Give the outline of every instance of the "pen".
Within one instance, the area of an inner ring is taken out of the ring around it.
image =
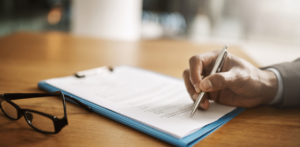
[[[212,70],[210,74],[211,75],[221,71],[223,65],[227,56],[227,47],[229,46],[225,45],[220,53],[217,58],[215,62]],[[197,99],[194,104],[192,110],[190,117],[192,117],[196,111],[200,103],[203,98],[203,97],[205,94],[206,93],[202,91],[198,96]]]

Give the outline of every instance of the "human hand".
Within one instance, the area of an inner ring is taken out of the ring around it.
[[[206,92],[199,106],[200,109],[205,110],[209,109],[209,99],[221,104],[232,106],[248,108],[254,107],[263,104],[267,104],[272,101],[276,94],[278,85],[276,76],[273,72],[266,70],[261,70],[244,60],[229,53],[228,54],[222,69],[221,72],[211,75],[209,75],[214,65],[214,62],[219,55],[220,51],[214,51],[191,57],[189,61],[190,69],[186,69],[183,73],[183,76],[187,90],[191,97],[195,102],[201,90]]]

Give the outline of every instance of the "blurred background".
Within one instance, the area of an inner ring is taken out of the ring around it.
[[[220,44],[222,47],[224,44],[240,46],[245,52],[262,66],[293,60],[300,56],[300,1],[294,0],[216,0],[0,0],[0,38],[19,31],[30,31],[34,32],[53,31],[60,31],[70,33],[79,36],[86,36],[110,40],[133,41],[159,39],[187,40],[194,43],[205,44]]]

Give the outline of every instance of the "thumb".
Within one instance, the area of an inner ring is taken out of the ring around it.
[[[202,80],[200,84],[200,88],[202,91],[209,92],[221,90],[231,86],[233,84],[235,77],[230,71],[226,72],[217,73],[208,76]]]

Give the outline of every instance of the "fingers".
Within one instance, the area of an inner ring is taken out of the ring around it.
[[[198,95],[194,88],[194,87],[191,82],[189,76],[190,78],[190,71],[191,70],[187,69],[183,72],[183,77],[186,88],[190,96],[193,100],[197,98]]]
[[[202,81],[200,84],[201,91],[202,90],[206,92],[209,92],[221,90],[229,87],[233,85],[233,81],[234,83],[236,76],[232,73],[234,72],[229,71],[227,72],[218,73],[208,76],[204,79]]]
[[[190,70],[188,69],[186,69],[183,74],[183,76],[186,88],[192,100],[195,102],[198,97],[198,93],[195,91],[194,87],[191,82],[190,79]],[[206,93],[203,98],[200,104],[199,105],[199,109],[203,110],[207,110],[209,107],[208,95]]]
[[[204,73],[209,74],[210,71],[216,58],[217,58],[219,51],[216,51],[212,52],[206,53],[199,55],[198,55],[191,57],[189,61],[190,67],[189,77],[192,85],[197,93],[199,93],[201,88],[200,87],[200,83],[202,79],[201,77]]]
[[[199,56],[192,56],[194,57],[190,58],[189,62],[190,66],[190,79],[191,83],[193,86],[196,92],[199,93],[200,91],[200,87],[199,85],[202,79],[201,77],[202,73],[203,67],[202,61],[200,60]]]

